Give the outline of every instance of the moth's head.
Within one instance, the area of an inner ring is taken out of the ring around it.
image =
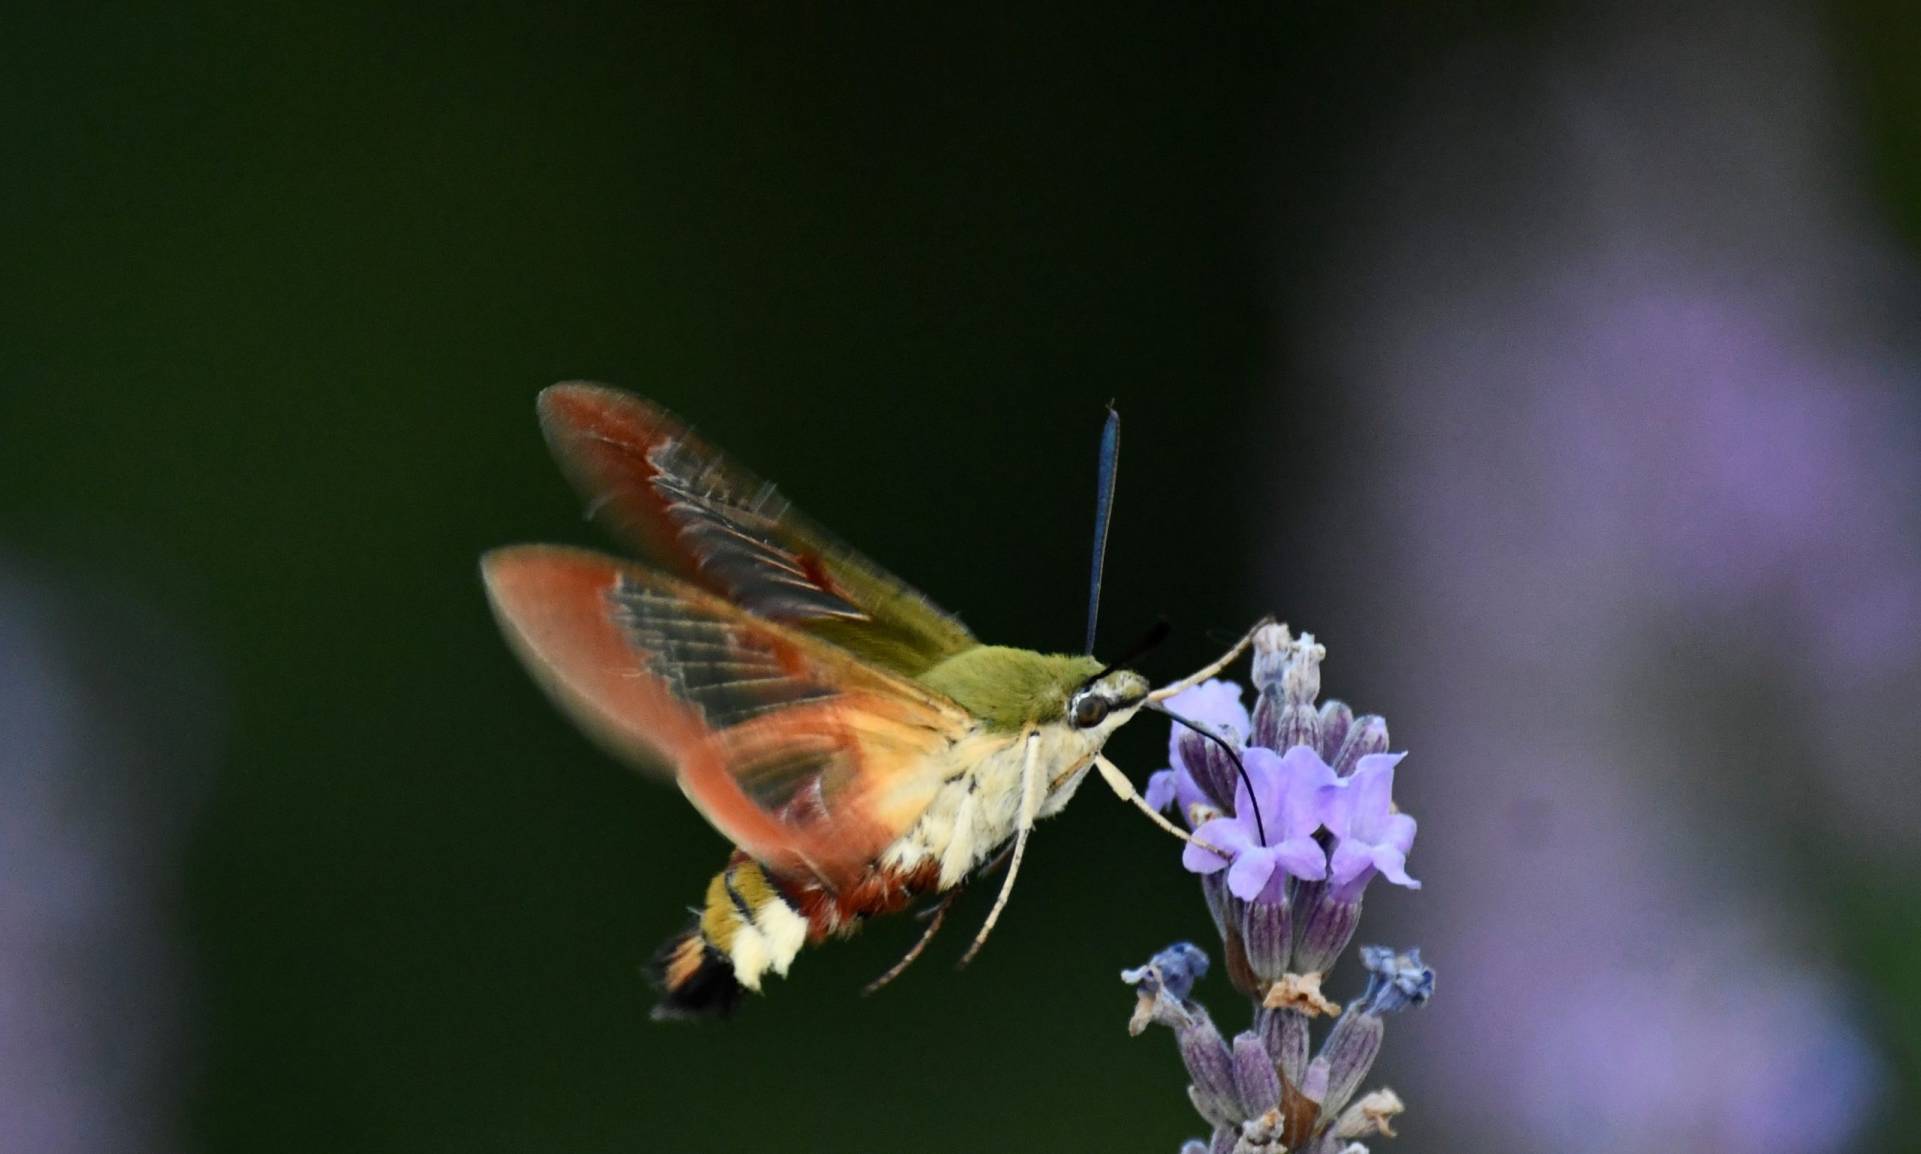
[[[1103,670],[1081,682],[1069,695],[1065,715],[1068,725],[1100,740],[1131,717],[1147,698],[1150,686],[1145,677],[1130,669]]]
[[[1016,733],[1035,723],[1061,725],[1092,740],[1094,749],[1145,702],[1150,686],[1144,677],[1131,671],[1106,667],[1089,656],[1051,655],[1004,647],[976,646],[924,672],[919,681],[934,691],[944,694],[993,729]]]

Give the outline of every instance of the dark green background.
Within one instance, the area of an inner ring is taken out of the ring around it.
[[[829,19],[778,8],[489,5],[455,11],[129,4],[15,8],[0,53],[6,289],[0,328],[0,541],[49,565],[111,574],[199,639],[226,689],[227,742],[192,840],[185,919],[195,971],[196,1062],[184,1141],[204,1151],[414,1151],[1167,1149],[1192,1127],[1167,1039],[1127,1040],[1118,968],[1207,925],[1167,843],[1095,791],[1040,839],[1007,920],[975,969],[953,975],[954,939],[880,998],[855,995],[913,936],[903,923],[812,955],[733,1024],[695,1029],[652,1026],[640,966],[726,852],[679,797],[619,772],[556,716],[501,646],[479,593],[474,560],[490,545],[529,540],[596,541],[539,442],[531,399],[549,381],[586,376],[632,387],[675,407],[824,521],[999,641],[1071,649],[1080,631],[1094,447],[1103,403],[1116,396],[1129,423],[1105,617],[1110,645],[1166,613],[1179,628],[1153,672],[1190,668],[1261,611],[1276,607],[1382,651],[1304,564],[1299,582],[1257,585],[1248,558],[1286,541],[1297,509],[1339,515],[1318,466],[1358,447],[1340,387],[1295,366],[1282,319],[1356,147],[1393,112],[1411,66],[1472,37],[1529,37],[1537,14],[1525,4],[1367,12],[1336,4],[986,17],[873,9]],[[1846,3],[1827,11],[1890,215],[1921,234],[1914,56],[1885,34],[1888,8]],[[1912,1000],[1912,972],[1887,969],[1893,931],[1864,910],[1856,936],[1884,987]],[[1161,731],[1145,724],[1116,744],[1139,778],[1160,763]],[[1359,670],[1347,669],[1343,692],[1393,716]],[[1295,503],[1269,503],[1278,474]]]

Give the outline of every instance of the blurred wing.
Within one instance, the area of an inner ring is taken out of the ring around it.
[[[668,412],[634,395],[598,385],[566,382],[543,390],[537,406],[548,443],[572,481],[590,502],[589,511],[668,568],[754,614],[819,637],[910,677],[977,643],[966,628],[918,592],[835,539],[796,510],[772,488],[700,440]]]
[[[518,653],[558,701],[613,752],[635,763],[670,766],[679,785],[715,827],[754,857],[779,872],[815,876],[840,889],[916,821],[940,785],[944,755],[972,722],[957,705],[802,633],[750,615],[712,595],[643,568],[590,552],[545,546],[499,549],[482,559],[483,577],[497,616]]]

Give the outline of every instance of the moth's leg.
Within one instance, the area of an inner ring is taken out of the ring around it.
[[[872,995],[899,977],[924,951],[942,925],[949,909],[965,887],[963,883],[950,889],[932,910],[927,925],[914,945],[888,970],[865,986],[862,991],[864,995]]]
[[[1009,899],[1041,801],[1041,776],[1038,768],[1039,734],[1030,734],[1026,739],[1020,780],[1021,798],[1012,853],[1002,885],[985,921],[959,963],[959,967],[967,966],[983,946]]]
[[[977,875],[985,877],[1000,871],[1006,866],[1013,850],[1013,846],[1008,844],[997,851],[995,855],[976,871]]]
[[[1196,838],[1170,821],[1147,804],[1145,800],[1135,789],[1132,783],[1120,769],[1102,755],[1096,755],[1094,763],[1101,777],[1118,797],[1136,807],[1160,828],[1182,840],[1212,852],[1219,853],[1215,848]]]
[[[1151,702],[1160,702],[1215,677],[1240,657],[1251,644],[1256,633],[1266,626],[1274,623],[1274,619],[1269,616],[1261,619],[1228,651],[1219,659],[1186,678],[1149,693],[1147,700]]]

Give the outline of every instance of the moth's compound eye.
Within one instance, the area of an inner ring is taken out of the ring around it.
[[[1083,692],[1074,697],[1070,706],[1070,721],[1076,728],[1088,728],[1098,725],[1107,718],[1109,706],[1106,700],[1095,693]]]

